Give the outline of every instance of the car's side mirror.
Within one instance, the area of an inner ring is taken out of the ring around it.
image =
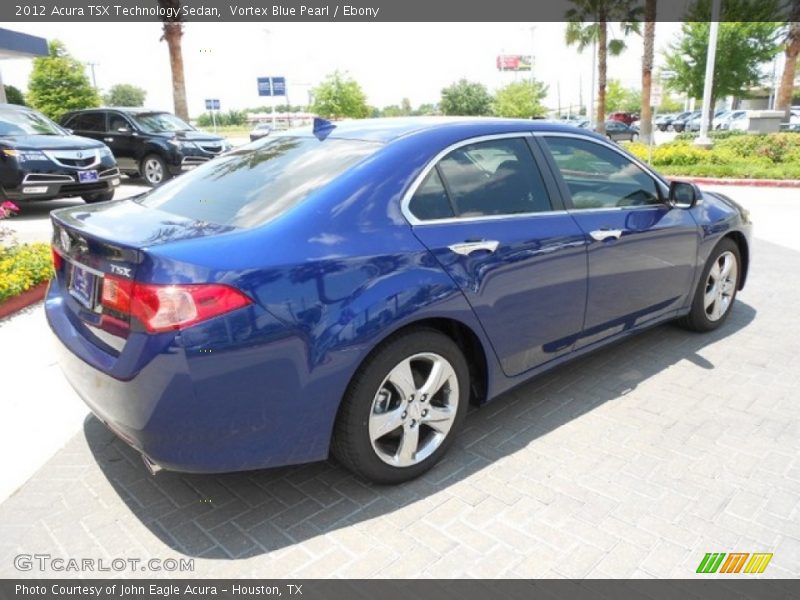
[[[674,180],[670,182],[669,195],[669,204],[674,207],[687,209],[692,208],[696,205],[702,194],[698,186],[692,182]]]

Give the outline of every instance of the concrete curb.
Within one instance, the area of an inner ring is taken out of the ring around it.
[[[761,187],[790,188],[800,188],[800,180],[751,179],[716,178],[669,176],[669,179],[673,179],[692,182],[698,184]]]

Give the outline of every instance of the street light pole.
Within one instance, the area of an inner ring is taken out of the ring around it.
[[[90,62],[85,63],[90,67],[93,85],[94,89],[97,90],[97,86],[95,72],[95,67],[100,65],[98,64],[100,63]]]
[[[712,0],[711,15],[706,65],[701,122],[701,126],[699,135],[695,142],[696,145],[710,147],[713,143],[708,134],[710,115],[712,108],[711,104],[712,100],[713,82],[717,43],[719,27],[720,9],[721,0]]]

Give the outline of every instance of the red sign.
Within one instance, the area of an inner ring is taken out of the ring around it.
[[[498,55],[496,61],[497,69],[501,71],[530,71],[532,68],[532,57],[529,55]]]

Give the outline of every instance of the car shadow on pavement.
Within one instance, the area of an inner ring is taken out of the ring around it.
[[[612,400],[625,401],[623,395],[679,362],[687,359],[704,369],[714,370],[714,365],[698,354],[702,349],[738,332],[752,322],[757,311],[739,300],[724,327],[707,334],[691,333],[667,323],[557,368],[518,387],[468,415],[465,426],[442,463],[417,480],[393,488],[366,483],[331,460],[301,466],[219,475],[199,475],[163,472],[150,476],[137,452],[127,446],[91,414],[84,423],[84,434],[95,460],[114,490],[141,522],[169,548],[189,556],[226,560],[251,557],[274,551],[380,516],[388,516],[397,528],[415,518],[416,510],[397,511],[418,502],[426,512],[435,507],[430,498],[439,492],[452,493],[466,479],[470,485],[458,488],[460,495],[503,494],[504,481],[483,481],[480,471],[537,442],[539,438]],[[531,472],[557,472],[558,465],[551,464],[546,453],[531,453],[531,462],[525,466]]]

